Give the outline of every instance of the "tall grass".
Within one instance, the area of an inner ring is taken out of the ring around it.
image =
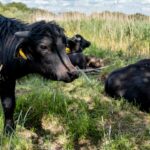
[[[114,51],[120,51],[127,54],[128,55],[136,55],[141,56],[143,55],[148,56],[150,53],[150,17],[142,16],[142,15],[129,16],[122,14],[118,13],[114,14],[112,13],[92,14],[88,16],[84,14],[80,13],[66,13],[58,15],[52,15],[48,13],[43,13],[37,12],[35,16],[29,21],[32,22],[44,19],[48,21],[54,20],[60,23],[65,29],[68,36],[71,36],[78,33],[85,36],[88,39],[92,42],[93,50],[95,46],[96,47],[100,49],[102,49]]]
[[[0,5],[0,14],[10,17],[15,17],[29,23],[37,21],[44,20],[50,21],[54,20],[62,26],[64,27],[68,36],[71,36],[78,33],[84,36],[92,42],[92,46],[91,49],[97,48],[112,51],[118,51],[128,54],[126,55],[148,56],[150,52],[150,16],[146,16],[139,14],[131,15],[127,15],[120,13],[112,13],[108,12],[98,13],[94,13],[90,15],[87,15],[83,13],[75,12],[69,12],[57,14],[51,13],[47,11],[36,9],[29,9],[23,4],[11,3],[13,4]]]

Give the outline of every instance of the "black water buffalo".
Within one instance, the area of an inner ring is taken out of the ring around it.
[[[86,69],[86,63],[87,65],[86,56],[82,53],[70,53],[72,54],[68,54],[70,60],[73,65],[80,68],[81,69]]]
[[[85,55],[82,53],[70,53],[72,54],[68,54],[69,58],[70,58],[71,62],[74,66],[78,66],[80,69],[93,68],[99,68],[104,66],[104,61],[101,59],[94,56],[89,56]]]
[[[141,110],[145,111],[149,111],[150,107],[150,65],[150,59],[143,59],[145,60],[138,61],[138,62],[114,71],[109,75],[106,81],[105,85],[105,89],[106,93],[112,97],[116,98],[118,97],[122,97],[131,102],[138,104]]]
[[[13,117],[15,106],[15,83],[17,79],[30,73],[37,73],[48,79],[62,81],[66,82],[70,82],[77,78],[78,74],[75,68],[71,63],[68,57],[65,52],[66,43],[66,39],[63,28],[59,27],[56,23],[52,22],[48,22],[42,21],[31,24],[25,24],[15,19],[11,19],[1,16],[0,17],[0,78],[0,93],[4,114],[5,121],[4,126],[6,132],[12,131],[15,127]]]
[[[94,56],[88,56],[83,54],[83,50],[84,50],[92,44],[82,36],[78,34],[74,36],[73,37],[68,39],[68,48],[67,46],[66,51],[73,65],[77,66],[81,69],[90,68],[88,67],[93,68],[98,68],[104,66],[104,64],[103,60]]]
[[[86,56],[82,53],[84,49],[90,46],[92,44],[82,36],[78,34],[77,34],[71,38],[68,39],[68,44],[66,50],[67,53],[71,61],[71,62],[74,66],[78,66],[81,69],[85,69],[86,67],[87,62],[86,60]]]
[[[82,53],[84,49],[90,46],[92,44],[82,36],[78,34],[77,34],[72,37],[68,39],[68,44],[67,48],[69,48],[69,49],[68,53]]]

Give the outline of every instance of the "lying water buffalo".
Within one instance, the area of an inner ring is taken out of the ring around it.
[[[82,53],[70,53],[72,54],[68,54],[69,58],[70,58],[71,62],[74,66],[77,66],[81,69],[92,68],[99,68],[104,66],[104,61],[101,59],[93,56],[89,56],[85,55]]]
[[[68,39],[68,48],[67,46],[66,51],[71,61],[74,66],[78,66],[80,69],[84,69],[89,67],[94,68],[98,68],[104,66],[104,63],[102,59],[92,56],[88,56],[83,54],[83,50],[84,50],[92,44],[82,36],[78,34],[74,36],[73,37]]]
[[[77,78],[78,74],[75,68],[74,68],[65,52],[66,41],[66,37],[65,37],[63,28],[59,27],[56,23],[52,22],[48,22],[42,21],[31,24],[25,24],[19,21],[14,19],[10,19],[2,16],[0,16],[0,74],[0,93],[4,114],[4,118],[5,120],[4,127],[7,133],[11,131],[15,128],[13,117],[15,106],[15,83],[17,79],[30,73],[37,73],[48,79],[56,80],[59,81],[70,82]]]
[[[105,85],[105,89],[106,93],[112,97],[116,98],[118,97],[122,97],[126,99],[130,102],[132,102],[138,104],[141,110],[145,111],[149,111],[150,107],[150,91],[149,93],[150,87],[150,59],[145,59],[140,61],[139,61],[136,63],[114,71],[109,75],[106,81]]]
[[[68,39],[68,43],[67,47],[69,51],[68,50],[68,54],[71,53],[82,53],[84,49],[90,46],[92,44],[82,36],[78,34],[77,34],[72,37]]]
[[[68,39],[68,44],[66,50],[67,53],[71,61],[71,62],[74,66],[78,66],[81,69],[85,69],[86,67],[87,62],[86,60],[86,56],[82,53],[84,49],[90,46],[92,44],[88,41],[82,36],[78,34],[74,36],[73,37]]]
[[[70,53],[72,54],[68,54],[70,60],[73,65],[79,67],[81,69],[86,69],[86,63],[87,65],[86,56],[82,53]]]

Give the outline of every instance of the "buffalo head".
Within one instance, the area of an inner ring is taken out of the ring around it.
[[[91,43],[82,36],[78,34],[75,35],[71,38],[68,39],[68,46],[72,54],[73,51],[74,52],[82,52],[83,50],[91,45]]]
[[[59,81],[70,82],[77,78],[78,74],[76,69],[71,63],[68,57],[65,52],[66,42],[66,37],[65,37],[63,28],[59,27],[56,23],[52,22],[45,23],[47,22],[43,21],[40,21],[29,26],[27,31],[20,31],[15,33],[15,37],[16,36],[20,39],[20,43],[17,45],[16,52],[16,56],[20,58],[25,60],[32,73],[38,73],[47,78],[50,79]]]

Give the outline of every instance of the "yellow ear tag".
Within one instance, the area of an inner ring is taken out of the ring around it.
[[[23,59],[27,60],[27,56],[25,54],[22,50],[23,49],[19,49],[19,54]]]
[[[68,54],[71,52],[70,48],[66,47],[65,52],[66,50],[67,55]]]

